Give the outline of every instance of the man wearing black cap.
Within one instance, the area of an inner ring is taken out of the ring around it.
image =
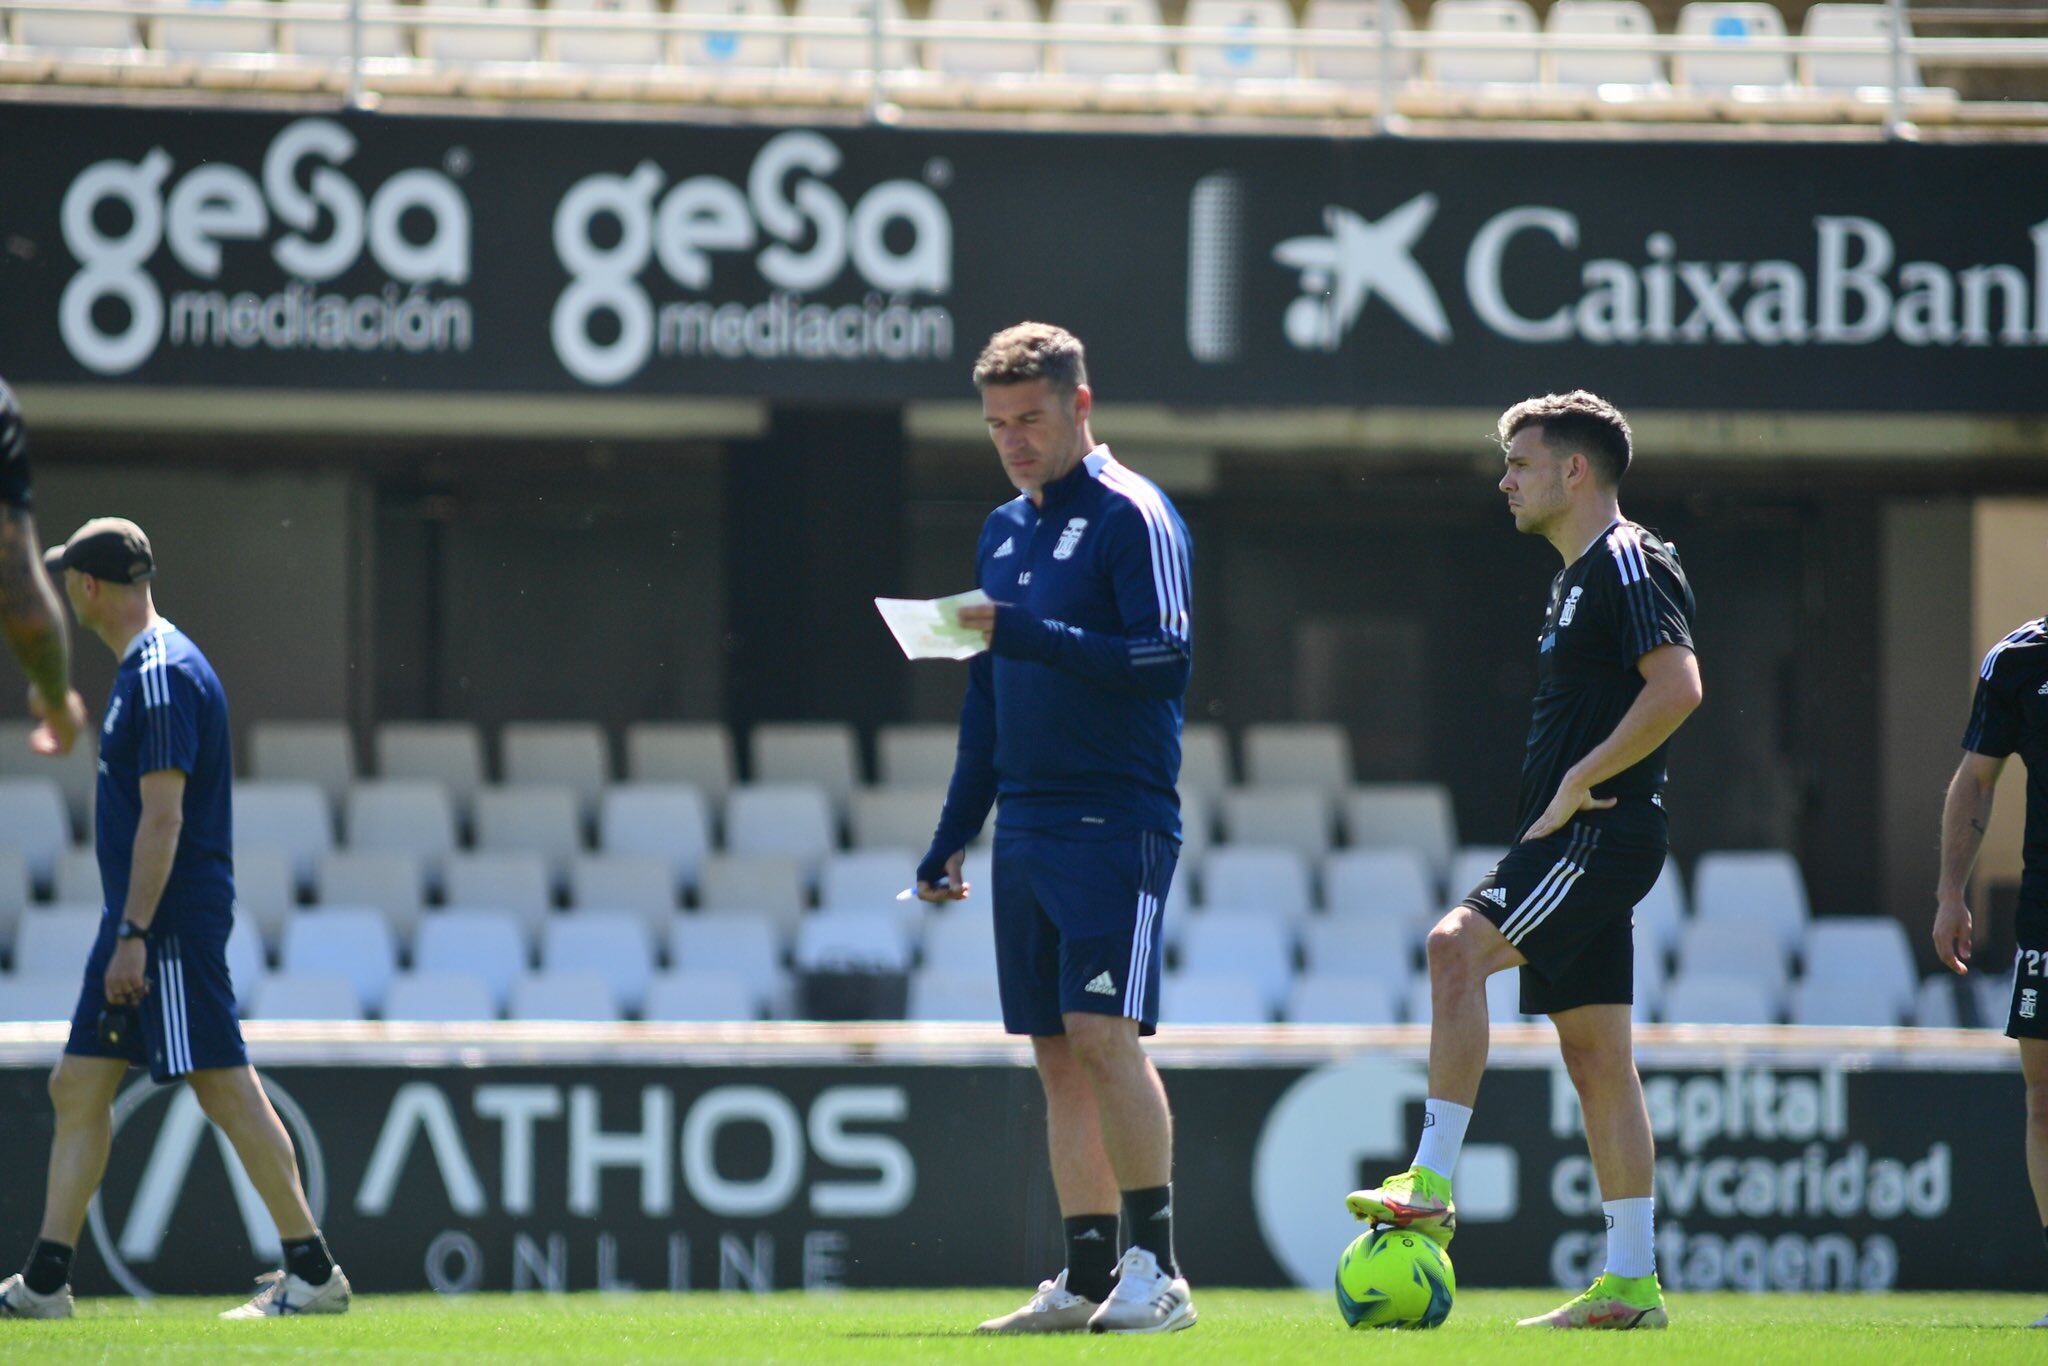
[[[87,721],[80,694],[70,688],[68,640],[57,597],[43,568],[34,524],[25,426],[18,403],[5,383],[0,381],[0,632],[30,680],[29,706],[40,723],[31,733],[30,744],[37,752],[52,756],[68,753]]]
[[[146,1065],[155,1082],[186,1081],[208,1115],[229,1138],[281,1235],[285,1264],[249,1302],[223,1317],[249,1318],[346,1311],[351,1290],[317,1229],[303,1193],[292,1143],[246,1058],[225,953],[233,918],[231,758],[226,697],[208,661],[191,640],[156,612],[149,584],[156,568],[149,540],[133,522],[103,517],[89,522],[47,556],[82,627],[102,639],[120,662],[101,733],[94,839],[107,904],[65,1050],[49,1082],[56,1115],[41,1234],[22,1273],[0,1282],[0,1317],[69,1317],[71,1253],[110,1154],[112,1104],[130,1063]]]

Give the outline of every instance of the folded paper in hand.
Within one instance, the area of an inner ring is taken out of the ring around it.
[[[959,612],[963,607],[987,605],[991,600],[979,589],[934,600],[877,598],[874,603],[908,659],[967,659],[987,649],[981,632],[959,626]]]

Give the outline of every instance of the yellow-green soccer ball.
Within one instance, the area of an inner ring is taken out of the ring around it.
[[[1337,1269],[1335,1284],[1336,1303],[1347,1324],[1355,1328],[1435,1328],[1449,1316],[1455,1293],[1455,1275],[1450,1258],[1440,1243],[1418,1232],[1381,1226],[1355,1239],[1343,1253]]]

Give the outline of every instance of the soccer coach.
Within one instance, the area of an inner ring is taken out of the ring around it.
[[[928,902],[964,899],[963,853],[1000,797],[993,867],[993,915],[1003,1016],[1007,1031],[1030,1036],[1047,1103],[1049,1151],[1066,1234],[1067,1266],[1017,1311],[981,1325],[985,1332],[1164,1332],[1191,1326],[1196,1315],[1172,1250],[1171,1117],[1161,1079],[1139,1043],[1156,1028],[1161,972],[1160,916],[1178,856],[1182,701],[1190,671],[1190,541],[1179,515],[1159,488],[1120,464],[1090,433],[1091,398],[1082,343],[1060,327],[1025,322],[993,336],[973,369],[989,433],[1018,496],[988,517],[977,550],[977,582],[995,605],[963,610],[961,624],[983,631],[991,649],[971,662],[954,774],[933,845],[917,871],[918,895]],[[1116,1259],[1119,1206],[1131,1247]]]

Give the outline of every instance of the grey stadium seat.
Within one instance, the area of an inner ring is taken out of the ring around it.
[[[495,1020],[497,1012],[489,986],[474,973],[454,971],[416,971],[398,975],[387,990],[382,1017],[388,1021],[433,1022],[462,1022]]]
[[[33,908],[26,912],[17,928],[13,947],[12,968],[16,976],[69,976],[75,983],[80,980],[100,927],[101,913],[97,907],[65,907]]]
[[[1242,734],[1246,784],[1257,787],[1313,786],[1333,797],[1354,782],[1350,737],[1343,727],[1328,723],[1266,723],[1247,726]]]
[[[329,7],[321,0],[280,0],[284,17],[280,24],[280,42],[285,53],[306,58],[347,58],[353,49],[349,23],[319,22],[309,18],[294,22],[294,15]],[[361,25],[360,42],[363,57],[375,59],[401,58],[407,54],[405,34],[397,24],[366,22]]]
[[[62,793],[55,780],[48,778],[0,778],[0,848],[14,849],[24,856],[31,878],[39,885],[48,886],[54,879],[57,861],[71,845],[70,823]]]
[[[1326,975],[1374,977],[1383,982],[1396,1000],[1414,974],[1421,941],[1415,924],[1379,913],[1333,913],[1310,917],[1299,923],[1302,951],[1309,970]]]
[[[1196,975],[1239,975],[1256,983],[1268,1013],[1277,1013],[1294,975],[1293,937],[1286,923],[1257,911],[1212,910],[1189,919],[1179,934],[1181,971]]]
[[[609,743],[601,725],[584,722],[532,722],[507,724],[500,733],[501,780],[510,787],[564,787],[573,791],[585,817],[595,811],[599,796],[612,779]]]
[[[700,976],[718,976],[742,984],[748,992],[749,1016],[764,1003],[775,1003],[783,996],[784,974],[781,966],[780,931],[773,922],[750,912],[709,910],[676,918],[668,935],[669,962],[677,971]]]
[[[1904,925],[1888,915],[1863,917],[1831,917],[1815,921],[1807,932],[1802,952],[1808,982],[1845,982],[1881,1003],[1884,1010],[1895,1018],[1910,1008],[1918,984],[1917,969]]]
[[[925,69],[946,76],[987,78],[1005,75],[1036,75],[1044,61],[1042,43],[1029,39],[989,40],[932,39],[924,43]],[[933,0],[929,15],[934,22],[1000,24],[1037,28],[1040,19],[1034,0]]]
[[[996,951],[991,919],[964,908],[944,910],[931,918],[927,925],[924,937],[922,960],[925,970],[958,975],[994,975],[997,969]]]
[[[943,791],[950,782],[957,754],[958,728],[949,724],[901,724],[880,727],[876,740],[879,784],[888,787],[936,788]]]
[[[1233,770],[1229,754],[1228,738],[1223,726],[1197,722],[1184,726],[1182,740],[1182,761],[1178,783],[1183,790],[1193,789],[1213,797],[1233,784]]]
[[[372,906],[382,912],[401,942],[410,943],[424,909],[424,880],[418,859],[408,852],[351,850],[328,854],[321,861],[319,875],[319,900],[324,904]]]
[[[852,726],[831,722],[802,722],[794,723],[766,723],[755,727],[751,735],[752,779],[756,785],[805,784],[821,788],[839,809],[843,809],[861,780],[857,738]]]
[[[944,785],[926,788],[875,787],[854,793],[850,821],[854,848],[904,847],[917,849],[920,858],[935,833],[946,794]]]
[[[1784,17],[1776,7],[1761,0],[1695,0],[1680,9],[1676,29],[1678,37],[1692,39],[1703,47],[1681,52],[1673,58],[1673,84],[1698,91],[1725,92],[1737,86],[1788,87],[1793,81],[1792,57],[1783,52],[1756,51],[1748,46],[1755,40],[1782,40],[1787,35]]]
[[[397,966],[397,941],[381,912],[371,907],[329,907],[296,915],[286,924],[279,959],[282,972],[294,975],[334,974],[351,983],[362,1013],[373,1013],[381,1007],[385,990]]]
[[[1424,856],[1418,851],[1403,847],[1340,850],[1332,854],[1323,866],[1324,904],[1332,915],[1365,912],[1384,915],[1412,928],[1430,921],[1443,909]]]
[[[626,733],[627,777],[634,783],[686,783],[699,789],[713,805],[721,804],[737,780],[731,733],[720,723],[641,723],[629,727]]]
[[[38,755],[29,748],[30,722],[0,723],[0,778],[41,778],[54,780],[61,791],[73,830],[81,837],[88,837],[93,827],[92,814],[97,785],[97,729],[81,735],[69,754],[61,757]]]
[[[491,62],[531,62],[539,59],[538,28],[531,22],[534,9],[533,0],[417,0],[421,20],[418,39],[421,56],[440,62],[464,64]],[[463,27],[433,23],[436,10],[489,10],[511,20],[527,20],[504,27]]]
[[[618,1004],[605,978],[596,972],[586,970],[566,972],[543,972],[522,977],[514,983],[507,1013],[508,1019],[534,1021],[609,1022],[619,1019]]]
[[[1277,921],[1306,914],[1312,906],[1309,866],[1297,851],[1282,846],[1234,845],[1217,848],[1208,855],[1202,867],[1202,904],[1208,908],[1259,912]]]
[[[310,782],[320,787],[330,802],[339,803],[358,777],[355,743],[347,724],[339,722],[269,722],[255,722],[249,729],[250,775],[257,780]]]
[[[283,924],[297,908],[297,886],[286,854],[276,849],[242,847],[235,851],[235,909],[238,919],[248,917],[267,944],[274,947],[281,939]]]
[[[465,722],[391,722],[378,726],[374,740],[380,779],[438,783],[464,813],[485,779],[483,743],[478,727]]]
[[[654,976],[649,985],[641,1018],[650,1022],[745,1022],[759,1018],[762,1004],[746,983],[723,974],[679,970]]]
[[[734,855],[787,857],[797,862],[807,882],[814,877],[819,864],[836,846],[835,822],[825,790],[811,784],[770,784],[743,787],[734,791],[728,803],[726,822],[726,850]]]
[[[1678,966],[1683,975],[1747,975],[1766,987],[1775,1002],[1789,981],[1788,956],[1777,944],[1774,922],[1762,917],[1728,915],[1712,920],[1697,918],[1686,928],[1679,945]]]
[[[1321,788],[1307,786],[1236,789],[1223,794],[1220,826],[1228,844],[1273,845],[1291,847],[1313,862],[1322,858],[1331,848],[1329,797]]]
[[[916,973],[910,981],[907,1017],[912,1020],[981,1023],[1000,1023],[1002,1016],[998,984],[994,973],[953,972],[928,969]]]
[[[553,899],[547,865],[539,854],[515,851],[495,851],[450,856],[445,867],[446,899],[448,906],[501,910],[514,914],[529,931],[537,930],[548,918]]]
[[[1801,870],[1790,854],[1775,850],[1713,852],[1702,855],[1695,865],[1693,883],[1693,920],[1711,922],[1730,916],[1767,920],[1774,926],[1779,943],[1788,952],[1796,949],[1803,939],[1810,914]]]
[[[700,789],[686,784],[637,783],[608,789],[601,798],[598,823],[599,846],[606,854],[658,858],[666,868],[673,888],[693,889],[711,844],[711,821]]]
[[[1840,979],[1809,979],[1797,983],[1792,992],[1789,1023],[1796,1025],[1885,1027],[1899,1025],[1902,1010],[1881,992],[1865,989],[1857,982]]]
[[[1696,975],[1682,972],[1672,983],[1666,994],[1662,1013],[1666,1024],[1771,1024],[1777,1021],[1778,1012],[1775,997],[1753,977],[1716,974]]]
[[[585,65],[640,68],[657,66],[665,62],[665,38],[654,31],[637,32],[619,29],[580,29],[558,26],[551,35],[556,60]],[[550,0],[549,9],[552,14],[585,13],[604,15],[635,15],[656,17],[660,12],[653,0]]]
[[[362,1019],[363,1012],[357,987],[348,977],[335,973],[286,973],[267,975],[254,987],[249,1012],[251,1018],[264,1020],[325,1021],[348,1021]]]
[[[820,905],[826,907],[888,906],[896,902],[898,894],[912,885],[918,854],[906,849],[888,849],[884,848],[829,855],[822,866],[820,881]]]
[[[1429,11],[1430,31],[1435,34],[1505,39],[1510,45],[1500,49],[1447,49],[1426,54],[1425,69],[1430,79],[1438,85],[1467,86],[1494,84],[1535,84],[1540,77],[1539,57],[1535,43],[1538,28],[1535,13],[1523,0],[1434,0]]]
[[[103,903],[104,898],[97,854],[92,848],[72,848],[64,851],[57,860],[53,884],[55,902]]]
[[[29,903],[32,891],[26,857],[16,850],[0,848],[0,944],[11,944],[19,920]]]
[[[738,909],[765,915],[784,925],[792,925],[806,905],[807,897],[802,869],[794,859],[772,856],[716,856],[707,859],[700,875],[698,904],[706,909]]]
[[[1457,832],[1450,794],[1440,783],[1390,783],[1359,785],[1344,793],[1340,804],[1346,839],[1354,847],[1410,847],[1425,856],[1432,878],[1443,877],[1457,846]],[[1454,893],[1460,897],[1470,888],[1458,888]]]
[[[162,52],[191,55],[241,54],[262,55],[276,51],[275,26],[265,18],[217,17],[218,4],[213,0],[155,0],[159,16],[150,24],[151,46]]]
[[[1249,977],[1234,975],[1171,973],[1164,977],[1160,1018],[1167,1028],[1177,1025],[1245,1025],[1270,1023],[1273,1015],[1260,984]]]
[[[1286,0],[1190,0],[1181,20],[1184,28],[1225,28],[1243,40],[1224,45],[1186,44],[1180,50],[1180,69],[1188,76],[1206,80],[1287,80],[1298,71],[1297,49],[1270,41],[1271,35],[1293,36],[1294,16]]]
[[[1400,997],[1406,986],[1406,978],[1392,988],[1387,983],[1367,976],[1309,973],[1295,980],[1282,1016],[1291,1023],[1326,1025],[1385,1025],[1398,1023]]]
[[[654,967],[654,943],[643,920],[625,911],[589,911],[551,918],[544,927],[540,945],[540,961],[543,971],[558,973],[588,971],[601,976],[619,1007],[628,1014],[639,1011]]]
[[[569,870],[570,904],[578,910],[615,910],[632,912],[657,933],[665,932],[679,907],[672,871],[662,859],[641,855],[596,855],[576,859]]]
[[[560,786],[508,786],[487,789],[477,794],[474,819],[477,849],[488,852],[532,852],[547,860],[551,877],[560,877],[570,861],[585,850],[577,798],[573,789]]]
[[[502,1008],[509,997],[513,982],[526,973],[530,961],[526,938],[518,918],[506,911],[456,908],[427,916],[422,923],[413,952],[413,969],[418,972],[456,972],[473,974],[486,984],[496,1011]]]
[[[910,967],[913,947],[902,927],[902,920],[890,909],[824,910],[804,918],[799,925],[793,955],[796,966],[806,970],[906,971]]]
[[[438,882],[440,863],[456,849],[455,816],[448,791],[438,783],[417,780],[362,783],[349,790],[345,823],[348,846],[351,850],[401,852],[416,856],[430,884]]]
[[[81,994],[82,986],[79,971],[66,975],[0,976],[0,1023],[68,1022],[72,1017]]]
[[[279,849],[288,857],[294,878],[301,890],[312,888],[319,859],[333,848],[333,823],[328,803],[320,788],[310,782],[271,782],[251,781],[235,783],[232,798],[235,846]]]

